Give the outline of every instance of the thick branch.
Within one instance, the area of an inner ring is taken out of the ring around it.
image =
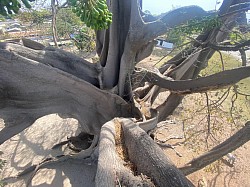
[[[144,70],[142,73],[144,76],[145,81],[147,81],[158,86],[166,89],[174,93],[183,94],[187,94],[201,92],[207,92],[205,91],[220,89],[224,87],[229,86],[238,82],[241,80],[246,78],[250,76],[250,68],[249,66],[247,67],[242,67],[217,73],[212,75],[195,79],[191,80],[172,80],[171,78],[167,77],[164,76],[159,73],[152,72]]]
[[[150,42],[149,42],[145,45],[141,47],[141,48],[137,53],[135,58],[135,62],[137,63],[149,56],[150,56],[156,44],[156,41],[152,41]]]
[[[118,121],[115,119],[113,120],[108,122],[103,125],[101,131],[100,135],[99,152],[97,172],[96,174],[95,181],[96,187],[107,187],[116,186],[117,183],[123,186],[144,186],[151,187],[154,185],[150,182],[145,180],[143,180],[138,177],[134,176],[132,172],[127,168],[124,167],[122,159],[120,158],[116,152],[116,144],[119,142],[116,142],[116,138],[117,134],[116,129],[118,125],[115,121]]]
[[[57,49],[52,47],[40,48],[44,50],[36,50],[30,48],[24,47],[20,45],[11,43],[0,43],[0,49],[3,49],[0,54],[0,60],[2,55],[3,56],[4,56],[6,51],[10,51],[28,59],[30,59],[59,69],[73,75],[90,83],[98,87],[100,82],[99,78],[101,70],[99,64],[96,64],[90,63],[82,58],[79,57],[73,54],[63,50]],[[33,41],[32,45],[27,39],[23,39],[23,42],[30,47],[36,48],[37,49],[38,47]]]
[[[210,43],[208,44],[208,48],[209,47],[215,50],[228,51],[238,51],[242,48],[248,46],[250,46],[250,40],[246,40],[248,41],[245,41],[239,44],[233,46],[229,46],[228,44],[228,46],[218,45]]]
[[[250,121],[248,121],[242,129],[241,129],[227,140],[215,147],[213,149],[197,158],[193,159],[192,161],[188,163],[188,165],[181,168],[179,169],[186,175],[188,175],[203,168],[208,165],[224,156],[238,148],[250,140]]]
[[[58,113],[66,117],[72,117],[78,120],[82,127],[82,130],[91,134],[98,134],[102,124],[114,117],[128,115],[128,106],[125,101],[118,96],[105,91],[103,91],[84,81],[63,71],[23,57],[7,50],[0,49],[0,118],[3,118],[5,122],[5,127],[0,133],[0,144],[12,136],[18,133],[27,127],[25,122],[30,125],[38,118],[51,113]]]

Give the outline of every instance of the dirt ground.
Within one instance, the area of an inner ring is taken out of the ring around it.
[[[211,171],[205,171],[210,169],[207,167],[188,176],[188,177],[196,186],[201,187],[250,187],[250,164],[249,160],[250,154],[250,142],[247,143],[232,153],[236,158],[234,166],[230,167],[221,162],[220,161],[217,165],[213,165]],[[162,141],[173,138],[179,138],[177,139],[173,139],[166,142],[167,144],[176,145],[174,150],[162,146],[162,148],[166,154],[173,162],[177,167],[181,167],[190,161],[200,155],[196,153],[191,149],[183,144],[177,145],[185,140],[183,138],[183,128],[181,123],[176,121],[170,121],[165,122],[164,121],[164,125],[158,129],[157,138]]]
[[[10,139],[0,146],[0,150],[4,153],[0,158],[7,161],[0,175],[0,179],[15,176],[24,169],[32,165],[37,164],[45,158],[53,156],[61,155],[67,151],[66,146],[51,150],[52,146],[62,141],[67,140],[67,137],[78,134],[79,132],[77,120],[71,119],[61,119],[57,114],[52,114],[38,119],[32,126]],[[33,179],[30,186],[39,187],[44,187],[48,186],[57,187],[72,187],[70,186],[78,187],[82,186],[87,187],[94,187],[94,180],[96,169],[96,165],[86,162],[68,160],[60,163],[49,165],[48,168],[39,170]],[[19,180],[13,178],[9,178],[7,186],[12,187],[25,187],[30,176],[29,173]],[[0,129],[3,125],[3,121],[0,121]]]
[[[189,175],[188,177],[196,186],[201,187],[250,187],[250,150],[250,142],[248,142],[242,146],[232,153],[236,159],[232,168],[219,161],[201,170]],[[170,139],[166,144],[176,145],[175,150],[162,146],[162,148],[166,154],[173,162],[177,167],[180,167],[191,161],[192,159],[197,157],[203,153],[202,151],[197,152],[192,148],[193,146],[181,144],[184,140],[183,124],[182,120],[179,116],[181,113],[183,108],[181,105],[175,114],[171,115],[170,119],[162,123],[157,131],[156,136],[160,141],[164,141]],[[163,49],[158,48],[151,56],[140,62],[139,66],[144,68],[153,69],[155,64],[159,63],[161,57],[167,53],[167,51]],[[157,104],[161,103],[166,97],[166,93],[161,93],[156,101]],[[220,138],[221,141],[228,139],[227,133],[221,133]],[[240,61],[240,54],[236,52],[229,53]],[[250,50],[246,51],[248,61],[248,65],[250,65]],[[194,103],[190,103],[185,104],[192,109],[196,107]],[[223,131],[229,131],[231,126],[228,126],[228,129],[223,129]],[[248,108],[250,108],[250,103],[248,103]],[[193,123],[198,123],[198,121],[194,121]],[[226,159],[228,157],[223,157]],[[188,144],[192,144],[191,142]],[[249,115],[248,118],[249,121]]]

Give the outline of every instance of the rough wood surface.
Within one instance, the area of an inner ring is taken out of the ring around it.
[[[125,116],[129,114],[129,106],[123,99],[118,96],[97,88],[89,83],[78,78],[68,73],[58,69],[33,60],[28,59],[13,52],[5,49],[0,49],[0,118],[4,119],[5,126],[0,132],[0,144],[29,126],[37,119],[48,114],[57,113],[64,117],[71,117],[77,119],[81,126],[82,131],[92,134],[99,134],[102,125],[113,118],[120,116]]]
[[[99,153],[97,171],[95,179],[95,186],[98,187],[112,187],[117,185],[126,186],[135,186],[140,187],[144,186],[146,187],[150,187],[155,186],[148,180],[142,179],[139,177],[134,176],[132,172],[127,168],[123,165],[123,162],[119,157],[116,152],[115,141],[116,132],[115,131],[115,122],[116,121],[112,120],[103,125],[101,131],[100,136],[99,149]]]
[[[11,52],[22,57],[45,64],[52,67],[56,68],[73,75],[92,84],[98,87],[100,82],[99,78],[101,69],[99,64],[98,63],[94,64],[89,62],[78,56],[63,50],[52,47],[46,47],[42,50],[36,50],[32,49],[30,45],[30,41],[25,43],[29,46],[25,47],[18,44],[10,43],[0,43],[0,49],[1,51],[0,56],[4,56],[9,54],[5,52]]]
[[[157,145],[154,142],[149,135],[148,135],[131,120],[129,119],[124,119],[122,122],[123,132],[124,130],[125,144],[127,148],[130,160],[135,164],[137,168],[137,172],[145,174],[151,178],[157,186],[164,187],[172,187],[193,186],[193,184],[185,177],[181,171],[176,168],[176,167]]]

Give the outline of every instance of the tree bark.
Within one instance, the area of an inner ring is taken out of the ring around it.
[[[144,180],[137,176],[134,176],[132,172],[122,164],[123,160],[121,160],[121,159],[116,152],[116,147],[117,141],[115,140],[118,132],[116,130],[117,126],[121,126],[120,125],[116,123],[120,123],[115,119],[113,120],[108,122],[103,125],[101,131],[100,135],[99,152],[97,172],[96,174],[95,181],[96,187],[109,187],[118,185],[127,186],[141,186],[154,187],[153,183],[148,180]]]
[[[137,0],[108,0],[108,5],[113,14],[113,22],[108,30],[97,31],[97,52],[100,57],[100,63],[92,64],[81,58],[62,50],[35,44],[23,39],[25,47],[15,44],[0,43],[0,118],[4,118],[5,126],[0,132],[0,144],[31,125],[38,118],[51,113],[57,113],[63,117],[72,117],[78,120],[84,133],[100,136],[98,166],[96,177],[96,186],[113,186],[121,181],[123,185],[133,186],[134,184],[151,186],[151,183],[137,177],[124,167],[115,150],[116,122],[111,120],[116,117],[139,117],[135,120],[141,121],[136,124],[130,119],[120,119],[123,128],[125,140],[130,160],[136,165],[138,171],[150,177],[157,186],[194,186],[174,165],[169,159],[145,132],[136,125],[138,125],[147,131],[153,128],[158,122],[163,120],[174,111],[184,96],[179,94],[185,94],[216,89],[233,84],[240,80],[249,76],[249,66],[226,71],[206,77],[196,79],[201,70],[206,67],[208,61],[215,51],[215,46],[220,47],[219,43],[225,39],[232,28],[239,12],[239,6],[248,0],[224,0],[218,14],[224,24],[219,28],[214,28],[205,32],[197,38],[187,50],[187,55],[179,54],[168,62],[166,71],[166,67],[160,68],[159,72],[142,71],[141,75],[148,84],[144,90],[143,96],[147,95],[150,105],[146,106],[145,102],[137,102],[133,94],[131,77],[137,63],[148,56],[152,51],[155,43],[154,39],[174,27],[198,16],[207,15],[204,10],[196,6],[184,7],[169,12],[159,20],[152,19],[148,23],[142,17],[140,7]],[[164,103],[152,111],[152,103],[161,88],[168,89],[171,93]],[[248,140],[244,138],[238,142],[243,143]],[[205,163],[208,164],[213,160],[209,158]],[[50,0],[54,6],[56,0]],[[55,6],[52,10],[55,16]],[[185,175],[189,172],[183,169]],[[139,94],[138,99],[144,98]],[[56,44],[56,35],[53,36]]]
[[[52,28],[53,40],[56,48],[57,47],[58,47],[57,39],[58,39],[57,33],[56,20],[56,16],[57,12],[55,2],[55,0],[51,0],[52,16]]]
[[[192,186],[194,186],[174,165],[158,146],[154,142],[152,138],[148,135],[134,123],[131,120],[127,119],[122,121],[122,126],[124,134],[125,142],[126,147],[127,147],[130,160],[135,164],[137,168],[137,172],[145,174],[151,178],[157,186],[168,187]]]
[[[24,47],[20,45],[11,43],[0,43],[1,55],[6,56],[9,52],[14,53],[24,58],[26,58],[46,65],[61,70],[88,82],[96,87],[100,87],[101,81],[102,69],[99,63],[94,64],[89,62],[78,56],[63,50],[52,47],[46,47],[41,50],[34,50],[28,47]],[[2,60],[8,60],[3,58]]]
[[[2,143],[29,126],[38,118],[49,114],[56,113],[66,117],[72,117],[78,120],[82,127],[82,131],[97,135],[99,134],[102,124],[117,116],[130,116],[130,107],[123,99],[118,96],[97,88],[87,82],[59,69],[31,60],[5,49],[1,49],[0,54],[1,57],[0,62],[0,118],[4,119],[5,123],[5,127],[0,132],[0,143]]]

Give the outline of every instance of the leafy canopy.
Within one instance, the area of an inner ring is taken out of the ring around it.
[[[83,22],[89,27],[95,30],[107,29],[111,23],[112,21],[112,14],[109,10],[105,0],[68,0],[69,4],[72,8],[72,10],[81,20]],[[17,14],[23,3],[26,8],[31,8],[31,6],[29,2],[32,2],[36,0],[1,0],[0,3],[0,15],[6,16],[10,14]]]
[[[29,2],[32,2],[36,0],[20,0],[22,1],[18,0],[1,0],[0,3],[0,14],[4,16],[7,16],[9,14],[15,14],[13,13],[17,14],[22,5],[20,4],[22,3],[24,4],[26,8],[31,8],[31,6]]]

